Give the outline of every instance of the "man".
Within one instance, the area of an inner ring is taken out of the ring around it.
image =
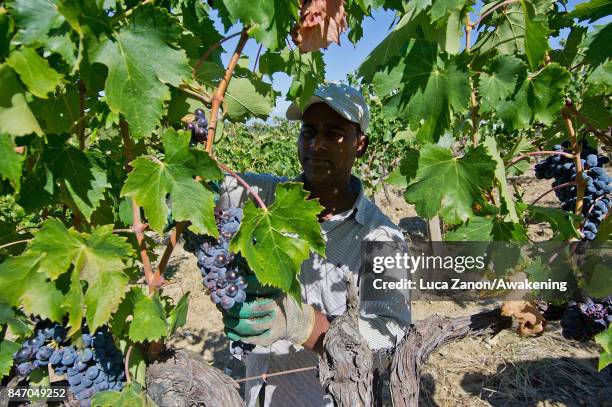
[[[294,103],[287,111],[287,119],[303,121],[297,143],[299,160],[304,171],[295,181],[303,182],[305,190],[310,192],[309,198],[317,198],[324,209],[319,216],[322,232],[327,242],[325,260],[315,253],[303,263],[299,277],[303,302],[301,306],[285,295],[274,289],[257,288],[259,299],[246,302],[223,313],[225,330],[229,338],[257,345],[245,361],[247,377],[317,365],[317,353],[321,353],[323,339],[333,317],[345,312],[346,298],[345,274],[352,273],[354,284],[358,284],[362,258],[361,241],[392,241],[404,244],[403,234],[375,205],[364,196],[362,184],[351,172],[355,159],[364,155],[368,146],[367,130],[369,119],[368,107],[360,92],[346,85],[329,84],[319,87],[302,112]],[[359,330],[373,350],[392,347],[403,334],[403,328],[410,324],[410,315],[407,294],[383,292],[377,295],[365,295],[363,288],[358,286],[361,300]],[[332,402],[318,381],[315,369],[296,373],[271,377],[264,383],[261,379],[246,382],[246,405],[308,407],[331,406]],[[288,179],[270,175],[244,174],[245,179],[267,204],[273,203],[275,186]],[[248,197],[247,191],[231,177],[227,177],[221,188],[220,207],[242,206]]]

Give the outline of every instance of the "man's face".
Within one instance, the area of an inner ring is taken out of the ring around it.
[[[367,146],[367,137],[362,134],[358,125],[345,119],[325,103],[315,103],[307,108],[302,117],[302,126],[298,142],[298,154],[307,182],[315,188],[339,186],[349,179],[355,158],[363,155]]]

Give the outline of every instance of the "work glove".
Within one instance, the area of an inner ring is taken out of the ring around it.
[[[271,346],[274,342],[285,339],[299,345],[307,341],[313,330],[315,322],[315,313],[313,307],[305,303],[299,304],[292,298],[280,293],[273,297],[253,299],[237,305],[223,312],[223,321],[226,333],[229,339],[264,346]]]

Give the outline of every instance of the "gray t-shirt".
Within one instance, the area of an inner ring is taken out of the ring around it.
[[[400,229],[383,214],[378,207],[364,196],[361,181],[353,175],[351,182],[359,193],[353,208],[320,223],[323,235],[326,241],[326,259],[314,253],[302,264],[299,279],[301,283],[302,300],[328,316],[340,316],[346,309],[346,296],[345,273],[353,272],[353,281],[360,295],[360,310],[359,331],[373,350],[393,347],[403,336],[403,329],[410,324],[410,309],[408,292],[398,291],[392,294],[385,290],[377,297],[369,293],[366,300],[358,286],[362,257],[362,241],[378,241],[395,242],[405,248],[405,241]],[[315,369],[301,372],[270,377],[266,381],[264,406],[318,407],[334,405],[320,384]],[[283,340],[268,347],[258,347],[244,359],[247,377],[318,365],[318,358],[315,352]],[[240,175],[258,194],[267,205],[273,204],[276,185],[290,179],[266,174],[247,174]],[[228,174],[221,186],[219,208],[242,207],[249,198],[248,191]],[[257,406],[258,396],[263,384],[261,379],[246,382],[246,402],[248,407]],[[391,270],[397,279],[408,278],[404,270]],[[292,181],[303,181],[301,176]]]

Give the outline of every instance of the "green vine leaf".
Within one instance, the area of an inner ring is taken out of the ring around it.
[[[603,349],[600,354],[598,366],[599,371],[601,371],[608,365],[612,364],[612,328],[610,325],[607,330],[595,336],[595,340]]]
[[[2,85],[0,88],[0,133],[6,133],[18,136],[34,133],[42,135],[42,130],[36,118],[30,109],[28,104],[31,100],[31,96],[27,95],[15,73],[6,63],[0,66],[0,82]]]
[[[9,374],[13,365],[13,354],[18,351],[21,347],[21,345],[7,339],[0,340],[0,380]]]
[[[506,214],[507,220],[515,223],[519,223],[518,215],[515,207],[514,200],[509,190],[504,162],[498,149],[496,140],[493,137],[487,136],[483,144],[489,155],[492,158],[496,165],[495,172],[495,178],[497,187],[501,200],[501,205],[505,215]]]
[[[299,2],[288,2],[276,0],[261,0],[256,3],[246,2],[239,0],[227,0],[222,3],[229,13],[234,22],[239,20],[246,26],[251,26],[248,33],[268,49],[275,50],[284,47],[286,38],[294,24],[298,20]]]
[[[121,392],[108,390],[96,393],[93,397],[91,403],[91,407],[158,407],[147,395],[138,383],[133,382],[125,385]]]
[[[68,229],[57,219],[49,219],[43,223],[42,228],[37,232],[28,252],[37,255],[43,256],[40,262],[40,272],[54,280],[67,271],[72,264],[80,272],[80,278],[92,283],[98,274],[113,271],[119,271],[126,268],[125,262],[135,253],[124,237],[117,236],[112,233],[113,225],[109,225],[94,227],[90,233],[79,233],[72,228]]]
[[[167,84],[178,87],[182,81],[188,79],[191,73],[185,51],[174,49],[169,45],[179,40],[180,30],[174,19],[167,12],[156,9],[152,6],[146,5],[134,9],[132,21],[120,29],[113,38],[104,38],[90,56],[93,61],[101,63],[108,67],[108,74],[105,85],[106,100],[111,110],[117,114],[123,114],[130,126],[131,135],[138,139],[152,134],[159,123],[164,111],[163,103],[171,98]]]
[[[34,49],[27,47],[23,47],[18,50],[12,52],[10,56],[7,60],[7,64],[13,68],[32,94],[42,99],[46,99],[49,93],[53,92],[60,83],[62,79],[62,75],[49,66],[48,61],[40,56]]]
[[[83,302],[83,288],[79,277],[79,273],[73,268],[70,274],[70,285],[68,291],[65,296],[65,300],[62,308],[68,315],[68,321],[67,325],[69,329],[67,333],[69,337],[73,335],[81,329],[84,311],[82,306]]]
[[[139,206],[143,207],[151,228],[161,233],[165,227],[169,209],[166,202],[166,195],[170,194],[172,201],[172,217],[178,221],[190,221],[193,232],[219,236],[214,219],[214,194],[193,177],[207,175],[213,179],[221,179],[222,175],[219,170],[213,171],[214,162],[207,154],[195,153],[189,146],[190,135],[185,132],[176,133],[173,129],[169,129],[161,136],[166,156],[163,162],[155,158],[149,157],[140,157],[131,163],[133,167],[121,191],[121,196],[127,196],[135,199]]]
[[[514,93],[519,74],[525,71],[525,66],[521,60],[513,56],[502,55],[495,58],[492,62],[490,67],[487,71],[480,74],[479,79],[479,94],[481,98],[480,109],[481,112],[494,112],[499,102],[506,99]]]
[[[100,273],[93,277],[90,283],[84,298],[84,302],[86,307],[86,314],[88,326],[92,332],[107,322],[118,307],[125,295],[128,282],[128,278],[126,274],[120,271],[110,271]]]
[[[548,42],[548,20],[545,15],[537,14],[534,6],[530,1],[522,0],[521,3],[525,19],[525,39],[524,43],[526,55],[532,70],[536,70],[540,65],[543,60],[546,53],[550,48]]]
[[[408,202],[415,204],[419,215],[428,219],[440,214],[444,221],[453,224],[464,222],[473,216],[472,206],[482,194],[482,190],[491,186],[494,179],[495,163],[486,153],[483,146],[468,151],[463,157],[454,157],[450,149],[429,144],[421,148],[417,173],[414,182],[406,188],[405,197]]]
[[[165,311],[157,293],[150,297],[144,294],[141,290],[133,289],[131,298],[133,302],[133,318],[129,325],[128,331],[130,340],[140,343],[147,341],[156,341],[168,335],[168,327],[166,322]]]
[[[555,232],[555,236],[556,240],[567,240],[573,238],[579,238],[581,237],[576,229],[575,224],[578,218],[571,213],[555,208],[551,208],[529,205],[528,210],[530,215],[535,221],[546,222],[550,224]]]
[[[608,16],[612,14],[612,3],[606,0],[592,0],[589,2],[585,2],[576,4],[575,9],[569,13],[569,17],[576,18],[580,21],[588,20],[589,24],[604,17]]]
[[[276,201],[265,211],[257,207],[250,201],[245,206],[243,219],[239,230],[230,243],[230,251],[241,252],[261,283],[280,288],[294,297],[299,303],[302,299],[297,278],[302,262],[309,257],[310,251],[314,251],[325,257],[325,242],[321,234],[317,216],[323,208],[315,200],[306,200],[308,194],[300,183],[289,182],[278,185],[276,189]]]
[[[480,242],[489,241],[492,239],[493,221],[489,218],[478,216],[474,216],[466,222],[453,231],[447,232],[444,236],[444,240],[449,241],[469,241]]]
[[[182,326],[186,323],[189,303],[189,298],[190,292],[186,292],[172,308],[169,313],[168,320],[168,331],[170,336],[175,332],[177,328]]]
[[[14,144],[9,136],[4,134],[0,134],[0,157],[3,157],[0,161],[0,178],[9,180],[16,192],[19,192],[21,185],[21,176],[24,159],[24,155],[19,154],[14,151]]]
[[[11,14],[20,28],[16,36],[16,41],[27,45],[35,43],[45,43],[48,38],[49,31],[60,27],[66,19],[58,12],[57,5],[53,2],[42,0],[17,0],[11,3]]]
[[[0,302],[0,325],[7,325],[10,331],[14,336],[22,338],[28,337],[32,334],[33,330],[32,324],[29,320],[23,313],[16,311],[8,305]]]

